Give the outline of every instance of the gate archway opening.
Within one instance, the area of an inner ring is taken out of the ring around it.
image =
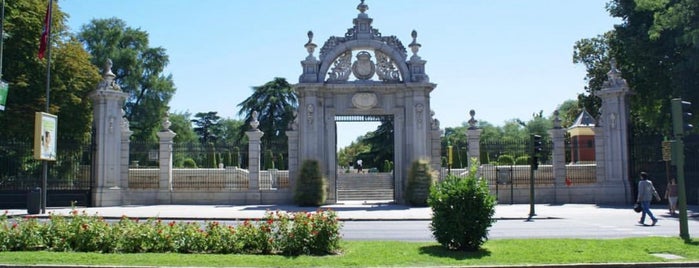
[[[336,156],[337,170],[334,178],[336,187],[337,202],[354,201],[373,202],[394,202],[396,182],[393,174],[393,168],[395,161],[395,154],[393,119],[393,115],[335,115],[336,137],[343,130],[339,128],[339,124],[360,124],[364,125],[372,121],[376,124],[368,124],[376,127],[365,134],[362,144],[357,144],[353,147],[338,148]]]

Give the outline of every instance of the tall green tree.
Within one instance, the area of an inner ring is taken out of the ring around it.
[[[164,116],[168,109],[168,104],[176,90],[171,75],[164,75],[163,72],[170,60],[163,47],[149,47],[148,32],[127,26],[125,22],[117,18],[108,19],[94,19],[89,23],[83,26],[78,34],[80,40],[92,56],[92,63],[97,66],[101,66],[108,58],[113,61],[113,73],[117,75],[115,79],[124,92],[129,93],[124,109],[132,131],[134,131],[132,138],[137,140],[152,141],[156,140],[155,134],[158,130]]]
[[[236,140],[241,129],[245,128],[244,127],[244,122],[240,120],[227,118],[219,120],[219,124],[221,131],[219,139],[220,142],[224,142],[227,144],[235,144],[240,141]],[[247,141],[246,136],[241,142]]]
[[[363,163],[362,162],[363,167],[371,167],[380,168],[385,161],[394,162],[394,126],[392,120],[382,120],[382,121],[375,131],[369,133],[362,141],[369,147],[369,151],[360,153],[355,157],[358,159],[362,159]]]
[[[245,135],[245,131],[249,130],[249,125],[253,110],[258,112],[259,129],[266,134],[262,138],[262,143],[271,146],[265,149],[271,149],[275,152],[286,151],[288,147],[288,141],[285,133],[288,126],[294,119],[294,113],[298,104],[297,97],[289,83],[283,78],[277,77],[261,86],[253,87],[253,94],[237,105],[241,108],[237,114],[245,117],[245,128],[241,128],[238,135],[238,140],[242,140]]]
[[[65,22],[66,16],[57,4],[53,6],[51,45],[51,58],[38,59],[37,54],[47,5],[47,1],[29,0],[5,1],[5,18],[4,29],[8,36],[4,41],[3,79],[9,83],[9,92],[5,111],[0,111],[0,139],[5,140],[16,139],[23,140],[33,136],[33,127],[34,113],[46,111],[46,71],[47,61],[51,60],[51,77],[49,99],[50,107],[49,112],[58,116],[58,138],[69,143],[85,144],[89,139],[92,119],[91,100],[86,96],[95,88],[100,79],[98,69],[89,62],[90,55],[82,48],[81,44],[66,31]]]
[[[172,140],[176,143],[191,143],[198,142],[198,136],[194,131],[192,126],[191,117],[191,113],[187,112],[177,112],[169,114],[169,120],[171,123],[170,129],[177,134]]]
[[[190,121],[195,124],[194,131],[198,136],[201,143],[206,144],[216,142],[222,131],[221,127],[219,124],[220,118],[217,114],[217,112],[210,111],[205,113],[204,112],[196,113],[195,118]]]
[[[615,26],[613,31],[592,39],[583,39],[575,45],[574,62],[584,63],[588,70],[587,76],[599,81],[594,84],[590,83],[587,95],[579,99],[592,115],[598,112],[587,105],[592,96],[606,78],[606,73],[610,68],[608,64],[609,59],[615,59],[622,74],[635,94],[631,95],[631,118],[635,134],[642,132],[670,134],[670,108],[669,100],[674,97],[681,97],[687,100],[696,102],[699,97],[699,78],[696,74],[699,70],[699,22],[699,3],[694,0],[612,0],[607,7],[611,15],[622,19],[622,23]],[[694,113],[698,112],[699,108],[695,104],[692,108]],[[696,124],[698,119],[694,118]]]

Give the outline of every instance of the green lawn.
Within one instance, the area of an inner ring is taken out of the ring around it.
[[[337,255],[327,256],[302,256],[296,257],[253,255],[176,254],[114,254],[47,252],[0,252],[0,264],[60,264],[83,265],[200,266],[288,266],[411,266],[448,266],[538,264],[601,263],[671,262],[650,254],[655,253],[668,253],[684,257],[681,261],[699,261],[699,241],[695,240],[687,243],[678,238],[656,237],[642,238],[614,239],[606,240],[575,239],[539,239],[493,240],[486,242],[483,249],[477,252],[454,252],[445,250],[436,243],[422,243],[379,241],[343,241],[343,252]]]

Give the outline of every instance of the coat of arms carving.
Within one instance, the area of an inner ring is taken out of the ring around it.
[[[371,61],[371,54],[366,51],[360,51],[356,56],[357,60],[352,64],[352,70],[355,77],[360,80],[369,80],[374,76],[375,72],[375,65],[373,61]]]

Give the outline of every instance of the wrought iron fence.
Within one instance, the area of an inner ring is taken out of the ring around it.
[[[90,143],[79,143],[74,141],[64,140],[57,141],[57,154],[56,161],[48,161],[48,167],[47,182],[48,190],[61,190],[90,189],[91,185],[91,172],[92,150]],[[0,190],[26,190],[41,186],[43,174],[43,165],[41,160],[34,159],[33,154],[33,142],[29,141],[6,141],[0,141]]]

